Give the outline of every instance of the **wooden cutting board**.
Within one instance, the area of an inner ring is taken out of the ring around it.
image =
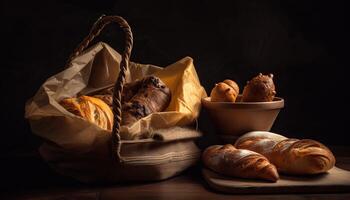
[[[273,193],[321,193],[344,192],[350,192],[350,172],[336,167],[335,167],[328,172],[329,173],[318,175],[297,177],[295,176],[280,176],[280,179],[275,183],[268,182],[256,180],[233,178],[220,175],[208,169],[204,168],[202,169],[202,173],[204,178],[211,188],[217,191],[228,193],[242,194],[243,193],[247,194],[266,193],[272,194]]]

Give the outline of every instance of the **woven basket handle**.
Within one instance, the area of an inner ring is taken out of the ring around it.
[[[114,122],[112,130],[112,138],[111,151],[112,158],[120,162],[124,161],[123,160],[120,154],[121,144],[121,140],[119,132],[121,120],[121,94],[123,89],[123,85],[125,81],[125,76],[129,63],[130,56],[133,44],[133,38],[132,34],[131,29],[126,20],[119,16],[105,16],[103,15],[96,21],[91,30],[88,36],[81,42],[70,56],[67,63],[66,67],[70,66],[73,59],[81,54],[89,45],[92,40],[97,36],[98,36],[105,26],[113,22],[117,23],[124,32],[125,36],[125,48],[122,55],[122,59],[120,65],[120,70],[118,78],[114,86],[113,99],[113,104],[112,108],[114,116]]]

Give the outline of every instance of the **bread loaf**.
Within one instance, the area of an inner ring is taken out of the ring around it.
[[[127,83],[124,84],[122,94],[121,92],[122,103],[124,103],[130,101],[133,96],[138,92],[142,85],[144,79],[140,79],[133,82]],[[98,98],[102,100],[112,108],[113,100],[113,96],[114,88],[112,87],[110,87],[103,90],[98,92],[98,93],[93,95],[93,97]]]
[[[168,106],[170,102],[171,98],[171,91],[158,77],[154,76],[148,76],[144,78],[130,83],[124,84],[122,94],[121,93],[122,101],[122,118],[121,125],[128,125],[132,124],[138,120],[152,113],[164,111]],[[109,88],[99,92],[100,93],[93,96],[102,100],[106,103],[112,108],[112,103],[113,88]]]
[[[108,131],[112,130],[113,124],[113,113],[109,106],[104,102],[101,100],[97,98],[86,96],[79,96],[81,97],[63,99],[60,103],[66,110],[91,122],[95,124],[103,129],[110,130]]]
[[[168,106],[170,102],[171,98],[171,92],[169,88],[157,77],[153,76],[148,76],[133,85],[130,85],[130,88],[125,88],[124,101],[122,105],[122,125],[128,125],[132,124],[138,120],[152,113],[164,111]]]
[[[280,135],[269,132],[261,131],[253,131],[242,136],[236,141],[235,146],[240,149],[246,149],[257,152],[265,156],[272,163],[276,166],[278,171],[287,174],[315,174],[327,172],[330,169],[335,165],[335,158],[331,151],[324,145],[316,141],[308,139],[290,139]]]
[[[214,171],[221,174],[229,176],[244,178],[262,179],[274,182],[278,180],[279,176],[276,169],[274,165],[269,162],[265,157],[258,153],[248,150],[240,149],[236,149],[231,143],[226,145],[217,145],[211,146],[206,149],[202,155],[202,159],[205,166]]]

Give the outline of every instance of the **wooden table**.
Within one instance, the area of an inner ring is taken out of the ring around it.
[[[3,184],[0,199],[38,199],[43,200],[60,199],[99,199],[103,200],[112,199],[164,199],[168,200],[175,199],[214,199],[218,200],[223,199],[234,199],[236,200],[243,199],[247,200],[252,199],[266,199],[270,200],[277,199],[289,200],[290,199],[325,199],[329,200],[338,199],[350,199],[350,193],[332,194],[319,194],[290,194],[268,195],[232,195],[216,193],[209,188],[201,177],[199,166],[195,167],[176,177],[162,182],[121,185],[98,185],[90,186],[78,183],[55,174],[42,162],[40,158],[31,154],[25,155],[15,155],[11,157],[5,157],[1,158],[1,165],[6,168],[1,170],[1,179]],[[344,169],[350,170],[350,147],[337,147],[331,147],[337,158],[337,166]]]

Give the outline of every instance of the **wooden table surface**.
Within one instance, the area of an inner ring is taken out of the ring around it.
[[[200,166],[193,167],[181,175],[165,181],[150,183],[145,183],[122,185],[84,185],[58,175],[54,173],[43,163],[39,157],[29,154],[1,158],[1,163],[2,167],[0,176],[3,184],[0,199],[40,199],[38,200],[65,199],[97,199],[101,200],[114,199],[164,199],[168,200],[173,199],[214,199],[218,200],[223,199],[243,199],[247,200],[252,199],[266,199],[271,200],[276,199],[280,200],[299,199],[325,199],[329,200],[338,199],[350,199],[350,192],[337,194],[321,194],[307,194],[289,194],[267,195],[237,195],[221,194],[211,190],[206,184],[202,178],[200,172]],[[337,159],[337,166],[344,169],[350,170],[350,147],[343,147],[335,146],[331,148],[335,154]]]

